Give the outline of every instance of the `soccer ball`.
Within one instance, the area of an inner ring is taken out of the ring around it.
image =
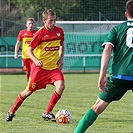
[[[70,122],[72,118],[71,113],[67,110],[63,109],[61,110],[60,110],[56,113],[55,118],[57,123],[60,124],[70,123]]]

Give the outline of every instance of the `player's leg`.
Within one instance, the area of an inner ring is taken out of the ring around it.
[[[109,103],[102,100],[98,98],[96,102],[92,107],[93,108],[91,108],[87,111],[79,122],[74,132],[75,133],[84,133],[86,129],[94,123],[99,114],[103,112],[109,104]]]
[[[54,84],[56,89],[55,90],[50,99],[49,103],[45,112],[47,114],[49,112],[51,112],[55,105],[59,100],[60,99],[62,94],[65,87],[64,86],[64,82],[61,80],[57,81],[55,81]]]
[[[31,59],[23,59],[23,69],[26,74],[26,79],[28,83],[28,81],[30,76],[31,66],[32,62]]]
[[[27,59],[27,61],[25,65],[26,65],[26,79],[28,83],[28,81],[30,76],[31,68],[33,61],[31,59]]]
[[[30,71],[26,71],[25,74],[26,72],[26,78],[27,82],[28,82],[30,74]]]
[[[54,107],[61,97],[62,94],[65,87],[64,86],[64,82],[61,80],[54,82],[54,84],[56,88],[51,97],[47,107],[42,117],[45,119],[43,120],[50,120],[55,121],[55,117],[52,113],[52,111]]]
[[[56,69],[55,71],[51,73],[53,75],[51,79],[52,79],[51,82],[52,80],[51,84],[53,81],[53,83],[55,87],[56,88],[51,97],[47,107],[42,117],[45,119],[46,115],[52,112],[53,109],[56,104],[59,100],[60,99],[65,87],[63,74],[62,74],[60,70]],[[52,116],[55,121],[55,117],[53,114]]]
[[[15,113],[22,104],[27,97],[32,94],[32,91],[31,91],[26,88],[26,89],[19,94],[18,95],[13,105],[9,111],[6,118],[6,121],[12,121],[12,120],[15,115]]]
[[[113,101],[118,100],[120,100],[127,91],[128,89],[126,89],[128,85],[129,89],[131,89],[132,88],[132,84],[131,81],[127,81],[116,79],[111,78],[113,77],[109,77],[108,80],[107,85],[106,83],[105,91],[104,93],[100,92],[99,97],[95,104],[93,105],[91,109],[88,110],[77,126],[75,132],[73,133],[84,133],[85,130],[92,124],[93,124],[99,114],[103,112],[109,104],[110,103]]]
[[[91,107],[94,112],[98,115],[102,113],[106,108],[109,104],[109,102],[106,102],[98,97],[98,98],[95,104]]]

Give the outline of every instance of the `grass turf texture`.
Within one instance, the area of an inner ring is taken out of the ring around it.
[[[0,96],[0,133],[73,133],[76,126],[78,122],[86,111],[93,105],[96,100],[99,91],[97,86],[98,74],[65,74],[66,86],[65,90],[62,97],[53,110],[54,115],[59,109],[65,109],[69,110],[72,116],[72,121],[68,124],[58,124],[54,122],[45,121],[41,118],[42,114],[45,109],[47,105],[51,95],[55,88],[49,84],[45,90],[44,89],[34,92],[31,96],[27,98],[19,109],[16,113],[16,116],[12,122],[6,122],[5,120],[7,112],[10,108],[16,98],[17,94],[21,92],[25,88],[26,82],[25,75],[1,75],[0,78],[1,83]],[[114,102],[99,116],[97,120],[85,133],[131,133],[133,130],[133,103],[132,92],[130,91],[118,102]]]

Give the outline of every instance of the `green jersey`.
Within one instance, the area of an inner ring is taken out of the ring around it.
[[[113,29],[109,32],[108,36],[102,45],[103,47],[106,44],[111,44],[113,47],[113,56],[111,64],[110,72],[111,76],[123,75],[128,76],[133,76],[133,20],[128,20],[124,22],[112,28]]]

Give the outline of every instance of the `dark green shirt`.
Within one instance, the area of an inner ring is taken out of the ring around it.
[[[108,37],[107,37],[102,45],[103,46],[108,43],[109,44],[113,46],[113,56],[110,71],[110,75],[113,76],[122,75],[129,76],[133,76],[133,20],[128,20],[112,28],[113,29],[109,32]]]

